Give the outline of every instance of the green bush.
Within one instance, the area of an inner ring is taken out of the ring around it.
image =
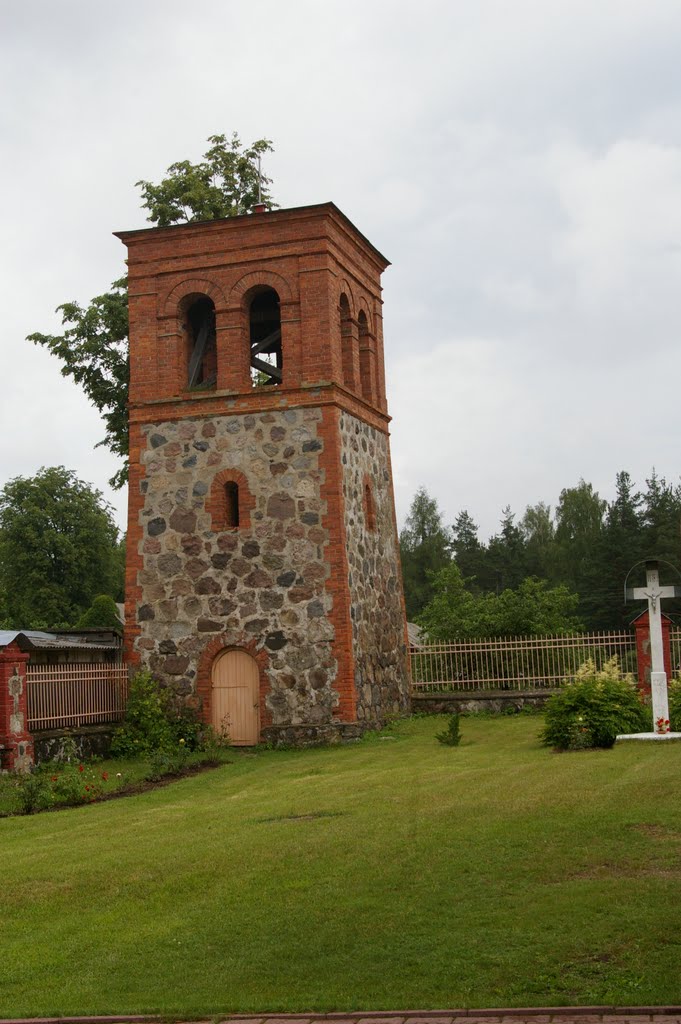
[[[447,728],[443,733],[436,734],[437,740],[444,745],[453,746],[458,746],[461,740],[460,727],[460,717],[458,713],[454,713],[449,717]]]
[[[69,760],[59,766],[56,773],[49,778],[52,784],[53,799],[55,804],[69,806],[97,800],[103,793],[103,782],[108,777],[106,772],[102,772],[91,763],[86,764],[81,761]]]
[[[148,778],[152,781],[158,781],[169,776],[173,777],[181,775],[186,769],[188,762],[188,753],[186,745],[182,740],[174,749],[166,749],[153,752],[149,760],[149,771]]]
[[[123,758],[146,756],[159,751],[175,752],[180,742],[188,750],[196,749],[200,745],[201,725],[194,711],[156,682],[147,670],[138,673],[131,681],[125,717],[120,727],[115,730],[111,746],[111,756]]]
[[[581,666],[574,679],[549,698],[545,710],[545,725],[540,737],[543,743],[559,751],[612,747],[618,734],[651,731],[650,712],[644,705],[632,677],[621,673],[617,657],[608,661],[599,672],[590,659]]]
[[[670,681],[668,689],[669,718],[670,722],[670,731],[681,731],[681,678],[676,677]]]
[[[204,727],[201,733],[201,738],[200,749],[205,755],[207,763],[218,763],[222,761],[225,750],[229,749],[230,745],[228,733],[226,730],[219,732],[215,730],[212,726],[209,725]]]
[[[24,773],[16,774],[15,780],[18,802],[22,813],[31,814],[49,807],[54,802],[49,781],[43,771],[35,767],[31,771]]]
[[[167,705],[167,715],[173,738],[174,745],[183,743],[187,751],[203,749],[208,727],[200,721],[195,708],[189,705],[180,697],[165,689]]]

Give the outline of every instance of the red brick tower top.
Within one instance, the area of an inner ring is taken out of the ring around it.
[[[333,400],[384,431],[387,425],[382,328],[380,274],[390,264],[332,202],[317,205],[176,226],[116,233],[128,248],[130,319],[135,325],[135,344],[131,349],[131,421],[146,417],[142,409],[152,403],[158,407],[153,415],[188,416],[187,402],[196,403],[196,414],[202,415],[256,406],[260,409],[321,402],[319,388],[331,388]]]

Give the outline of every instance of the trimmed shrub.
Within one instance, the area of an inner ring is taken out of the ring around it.
[[[100,595],[95,597],[89,609],[86,610],[77,622],[74,628],[79,629],[97,628],[115,630],[121,632],[123,627],[116,604],[110,595]]]
[[[650,711],[645,706],[632,677],[621,673],[618,660],[615,656],[598,671],[590,658],[578,670],[574,679],[549,698],[545,710],[545,725],[541,735],[542,743],[559,751],[613,747],[617,734],[650,731]]]

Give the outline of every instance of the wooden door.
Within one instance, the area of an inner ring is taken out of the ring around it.
[[[214,661],[212,669],[212,726],[218,732],[226,732],[232,745],[256,745],[259,740],[259,670],[256,661],[244,650],[231,650],[220,654]]]

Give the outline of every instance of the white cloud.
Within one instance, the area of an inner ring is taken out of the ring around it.
[[[557,240],[557,257],[574,271],[582,296],[589,302],[603,302],[609,293],[636,291],[643,295],[667,290],[679,284],[681,245],[681,147],[663,145],[642,139],[617,141],[600,154],[577,147],[558,147],[551,152],[548,162],[567,221],[565,228]]]

